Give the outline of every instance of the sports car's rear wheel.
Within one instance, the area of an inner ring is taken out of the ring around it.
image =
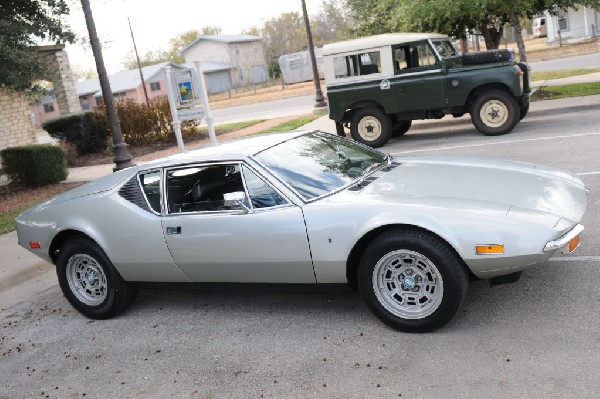
[[[114,316],[125,310],[133,301],[137,293],[137,288],[126,283],[119,274],[101,248],[91,240],[84,238],[77,238],[68,242],[60,249],[56,264],[59,283],[65,296],[74,308],[87,317],[95,319],[106,319]]]
[[[457,313],[465,301],[468,285],[468,276],[463,263],[456,253],[442,240],[436,236],[416,229],[399,229],[386,232],[369,245],[362,256],[359,268],[359,289],[367,304],[377,317],[390,326],[398,330],[408,332],[428,332],[442,327]]]

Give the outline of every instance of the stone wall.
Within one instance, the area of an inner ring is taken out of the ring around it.
[[[46,79],[52,82],[54,86],[54,95],[56,96],[61,116],[62,115],[81,112],[82,110],[77,93],[68,58],[63,45],[58,45],[54,46],[44,46],[38,47],[39,53],[44,57],[46,64]]]
[[[35,141],[35,133],[31,118],[31,108],[27,100],[23,95],[10,91],[0,89],[0,150],[9,147],[34,143]]]

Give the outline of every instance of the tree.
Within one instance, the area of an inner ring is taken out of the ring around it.
[[[348,39],[352,37],[353,33],[351,29],[353,25],[351,18],[351,14],[345,9],[343,0],[323,0],[320,11],[317,15],[310,17],[312,31],[315,45],[320,46],[329,43]]]
[[[32,86],[32,82],[42,78],[44,74],[44,63],[34,46],[42,41],[52,41],[58,43],[69,43],[75,41],[75,36],[61,18],[69,13],[69,8],[66,0],[2,0],[0,7],[0,72],[0,87],[25,92],[38,89],[40,87]]]

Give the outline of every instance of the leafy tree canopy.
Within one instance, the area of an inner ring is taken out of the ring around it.
[[[34,46],[43,42],[66,43],[75,41],[75,36],[61,18],[69,13],[69,8],[66,0],[3,0],[0,4],[0,72],[0,87],[26,92],[37,89],[31,83],[44,77],[44,63]]]

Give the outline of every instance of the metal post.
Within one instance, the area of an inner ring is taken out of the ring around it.
[[[176,106],[175,105],[175,101],[170,97],[174,97],[177,94],[173,87],[173,84],[171,76],[171,65],[166,65],[165,69],[168,91],[170,99],[169,103],[173,121],[172,124],[174,128],[176,138],[180,153],[181,152],[185,152],[184,145],[182,138],[181,127],[181,123],[179,120]]]
[[[315,100],[315,108],[319,108],[327,106],[327,104],[321,90],[320,83],[314,50],[314,48],[310,26],[305,0],[301,0],[305,26],[307,35],[308,49],[312,65],[313,79],[315,87],[315,91],[316,95]]]
[[[149,99],[146,86],[145,80],[143,74],[140,60],[135,40],[130,20],[128,17],[128,21],[132,40],[134,48],[135,56],[136,56],[137,64],[141,82],[142,84],[146,105],[149,106]]]
[[[209,135],[212,145],[217,145],[218,143],[216,138],[216,134],[214,129],[212,115],[210,109],[207,92],[205,85],[204,76],[203,71],[201,67],[201,63],[195,60],[194,64],[196,71],[197,78],[199,87],[199,91],[202,101],[204,109],[205,118],[207,122]]]
[[[94,56],[100,84],[112,132],[113,139],[115,171],[121,170],[133,166],[132,157],[127,148],[127,146],[123,139],[120,123],[114,106],[113,97],[103,59],[100,43],[97,34],[90,5],[89,0],[81,0],[83,10],[89,35],[91,45]]]

